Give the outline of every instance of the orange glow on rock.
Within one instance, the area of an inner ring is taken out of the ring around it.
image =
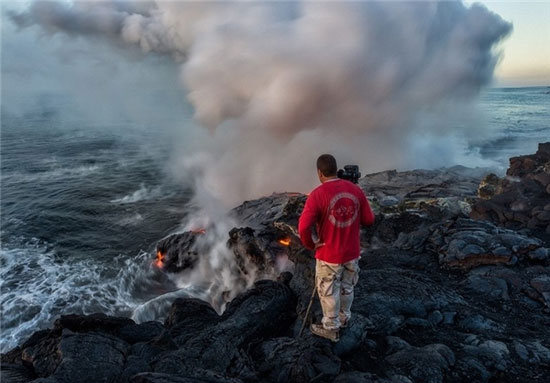
[[[280,244],[284,246],[289,246],[291,242],[291,239],[289,238],[283,238],[278,241],[279,243]]]
[[[163,265],[164,256],[160,250],[157,252],[156,258],[155,265],[160,268],[164,266]]]

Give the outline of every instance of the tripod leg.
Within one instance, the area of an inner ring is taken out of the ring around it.
[[[313,290],[312,293],[306,312],[301,329],[300,330],[298,337],[301,337],[309,316],[310,310],[316,293],[317,287],[316,282]]]

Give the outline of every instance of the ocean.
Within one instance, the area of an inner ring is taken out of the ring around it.
[[[167,154],[173,147],[173,143],[150,126],[124,121],[91,123],[85,119],[67,118],[59,111],[67,107],[67,100],[51,96],[31,102],[33,107],[20,114],[12,114],[3,110],[1,122],[1,248],[0,259],[2,315],[0,349],[5,352],[39,329],[46,328],[62,313],[89,313],[100,312],[112,315],[132,316],[154,298],[170,292],[175,288],[153,265],[156,242],[170,233],[177,232],[189,209],[190,191],[171,178],[166,169]],[[507,168],[508,157],[535,152],[539,142],[550,140],[550,88],[545,87],[488,89],[480,97],[480,108],[484,116],[484,129],[490,133],[480,138],[467,139],[465,153],[475,154],[483,163],[490,162],[503,169]]]

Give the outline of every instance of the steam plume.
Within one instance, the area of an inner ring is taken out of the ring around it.
[[[11,14],[12,21],[22,27],[38,24],[47,32],[106,39],[117,45],[137,45],[145,52],[170,55],[181,64],[181,81],[195,110],[195,120],[211,131],[210,139],[195,153],[177,162],[175,168],[200,163],[203,187],[229,204],[279,190],[306,191],[314,185],[314,160],[320,152],[333,152],[340,161],[358,163],[364,172],[390,168],[429,165],[432,158],[438,165],[454,161],[453,138],[457,134],[455,122],[467,104],[475,98],[481,88],[490,83],[499,56],[494,50],[498,42],[510,33],[511,25],[478,3],[468,7],[458,1],[402,2],[160,2],[100,1],[65,3],[36,1],[23,13]]]

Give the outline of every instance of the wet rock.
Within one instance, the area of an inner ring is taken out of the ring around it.
[[[194,336],[197,332],[202,330],[219,322],[220,318],[213,308],[207,303],[198,299],[190,298],[178,298],[173,303],[168,316],[165,321],[165,326],[169,328],[170,333],[175,342],[179,345],[185,344],[185,342]]]
[[[179,355],[175,352],[165,352],[160,354],[150,363],[152,370],[156,373],[167,374],[171,375],[184,376],[189,372],[189,368]]]
[[[139,343],[132,345],[130,349],[130,355],[146,363],[147,365],[155,359],[160,355],[175,348],[171,347],[166,347],[159,343],[154,341],[148,341],[150,342]],[[147,368],[148,369],[142,371],[148,371],[151,369]],[[138,361],[134,361],[134,365]]]
[[[21,362],[32,367],[35,374],[39,377],[48,377],[56,370],[61,360],[60,356],[57,352],[60,340],[60,331],[42,331],[35,334],[20,347],[21,350],[14,362]]]
[[[110,335],[97,333],[73,333],[64,329],[64,331],[56,351],[60,358],[60,362],[52,376],[59,382],[71,382],[76,383],[80,382],[101,381],[115,381],[122,372],[126,354],[128,350],[127,343]]]
[[[187,323],[191,326],[198,325],[198,321],[210,323],[218,322],[219,316],[209,304],[199,299],[193,298],[177,298],[172,304],[168,316],[164,322],[164,325],[169,328],[178,325],[184,325]]]
[[[443,383],[446,372],[455,364],[455,356],[451,349],[442,344],[432,344],[422,347],[410,347],[396,352],[386,357],[384,360],[388,367],[390,375],[396,374],[403,375],[409,378],[414,382]]]
[[[250,342],[275,336],[284,332],[295,318],[295,297],[289,287],[281,283],[264,280],[255,283],[254,288],[240,295],[230,303],[218,324],[208,327],[205,331],[197,333],[181,346],[178,352],[179,358],[187,364],[198,364],[211,371],[226,372],[234,363],[234,359],[240,359],[240,349]]]
[[[286,338],[278,338],[267,341],[261,344],[256,351],[260,363],[258,369],[261,377],[271,382],[308,382],[314,379],[335,377],[340,371],[340,359],[333,353],[330,341],[316,337],[312,335],[305,338],[298,339]]]
[[[74,332],[90,332],[88,331],[104,332],[116,334],[124,327],[132,325],[136,325],[134,321],[125,317],[114,317],[108,316],[102,313],[96,313],[89,315],[77,315],[73,314],[69,315],[63,315],[54,322],[54,329],[67,329]]]
[[[231,270],[232,274],[241,276],[235,284],[239,284],[240,288],[224,292],[229,296],[223,297],[225,301],[231,300],[236,293],[245,289],[252,273],[255,279],[275,279],[280,272],[285,268],[285,263],[292,267],[292,262],[298,258],[303,260],[311,256],[310,252],[302,247],[297,231],[297,223],[306,198],[304,194],[292,193],[280,193],[253,201],[247,201],[230,212],[230,216],[234,218],[236,222],[246,222],[245,226],[232,228],[228,233],[227,248],[233,253],[235,262],[235,270]],[[162,262],[161,270],[171,273],[194,268],[197,264],[201,254],[207,253],[211,250],[212,244],[209,232],[215,232],[215,228],[207,228],[199,230],[181,233],[172,235],[164,239],[157,244],[157,251],[161,254]],[[279,242],[283,239],[291,243],[285,246]]]
[[[152,371],[152,369],[145,359],[135,355],[128,355],[122,372],[119,377],[119,381],[126,382],[130,380],[134,376],[139,373],[148,372]]]
[[[131,324],[121,327],[117,334],[120,338],[128,343],[132,344],[140,342],[146,342],[155,338],[159,336],[164,330],[164,326],[159,322],[154,321],[150,321],[139,324]]]
[[[0,367],[0,373],[1,379],[3,383],[23,383],[28,382],[35,379],[36,377],[32,371],[25,367],[21,365],[15,364],[10,364],[2,363]]]
[[[202,244],[196,239],[200,239],[205,234],[201,231],[188,231],[183,233],[171,235],[158,242],[157,247],[157,252],[160,256],[159,258],[160,264],[165,271],[172,272],[179,272],[187,269],[191,269],[195,267],[199,259],[199,255],[204,246],[208,244]]]
[[[228,247],[232,249],[238,266],[242,274],[247,276],[251,264],[255,266],[255,270],[261,274],[272,273],[275,265],[275,257],[266,256],[266,252],[259,245],[254,234],[254,229],[248,227],[243,228],[234,228],[229,233]]]

